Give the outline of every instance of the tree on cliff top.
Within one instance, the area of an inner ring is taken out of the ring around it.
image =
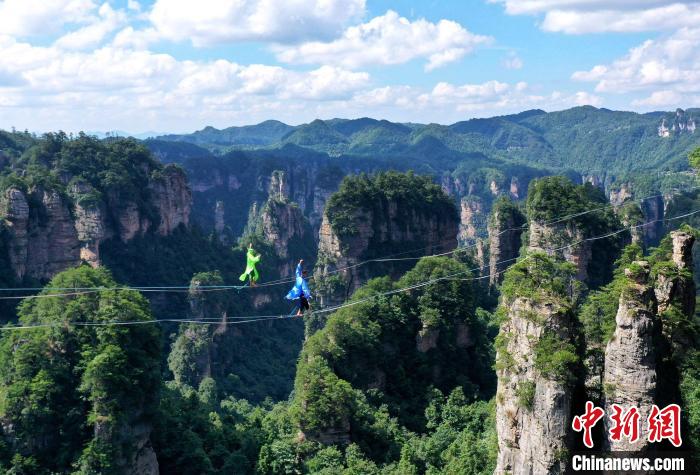
[[[76,470],[80,473],[118,473],[130,464],[140,441],[132,435],[137,427],[150,427],[155,409],[160,381],[160,338],[158,326],[148,324],[95,326],[90,325],[113,321],[145,322],[152,319],[147,301],[136,291],[116,290],[117,285],[106,269],[83,266],[57,274],[47,287],[104,287],[100,292],[54,297],[46,297],[57,292],[48,288],[41,293],[42,298],[26,300],[18,309],[22,325],[49,325],[33,329],[4,331],[0,339],[0,416],[5,429],[0,463],[3,468],[40,474]],[[149,437],[146,429],[141,436]]]
[[[552,228],[557,233],[565,228],[575,231],[577,242],[561,242],[564,245],[572,244],[572,251],[584,244],[582,240],[621,230],[623,226],[619,217],[609,203],[602,189],[587,183],[577,186],[567,178],[560,176],[550,176],[532,181],[529,186],[526,207],[529,220]],[[620,254],[625,243],[631,239],[630,231],[614,233],[602,239],[595,239],[590,242],[590,251],[593,257],[588,264],[587,275],[587,284],[592,288],[596,288],[609,282],[613,276],[613,264]]]
[[[347,448],[380,464],[396,463],[403,458],[403,449],[414,436],[410,458],[407,452],[404,468],[428,463],[418,448],[423,442],[432,446],[433,463],[446,464],[448,447],[460,437],[461,426],[452,430],[442,427],[439,439],[429,444],[419,434],[431,433],[442,424],[434,414],[430,415],[428,408],[443,396],[457,391],[465,405],[493,395],[495,380],[491,365],[493,357],[491,342],[493,335],[486,313],[475,309],[475,294],[468,267],[452,258],[424,258],[396,283],[385,277],[371,280],[354,294],[350,302],[356,303],[333,314],[325,326],[306,340],[298,366],[291,412],[292,418],[310,441],[326,441],[344,432],[353,444]],[[381,295],[386,292],[441,278],[437,281],[410,291]],[[455,457],[471,457],[463,452],[472,449],[453,447]],[[343,465],[351,464],[346,453]]]
[[[147,207],[150,182],[161,177],[165,167],[157,161],[146,147],[134,139],[122,139],[100,140],[82,133],[75,137],[69,136],[62,132],[45,134],[24,151],[18,158],[11,158],[10,166],[0,171],[0,190],[13,186],[28,188],[39,186],[67,193],[74,184],[83,185],[75,199],[99,201],[105,195],[117,196],[125,200],[133,201],[145,211],[149,211]],[[179,167],[169,165],[169,171],[174,168],[183,173]]]
[[[429,216],[436,216],[440,219],[458,219],[456,207],[453,201],[430,177],[417,175],[411,172],[403,173],[388,171],[371,176],[364,174],[345,177],[341,183],[339,190],[331,196],[327,204],[326,211],[333,229],[339,236],[349,236],[357,233],[357,218],[360,213],[377,211],[381,206],[386,209],[388,202],[396,203],[398,215],[398,219],[407,221],[413,213],[422,213]]]

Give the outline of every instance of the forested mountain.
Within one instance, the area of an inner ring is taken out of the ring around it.
[[[259,146],[279,148],[285,144],[292,144],[333,155],[357,155],[428,156],[431,148],[441,153],[480,153],[492,159],[501,158],[533,165],[574,170],[580,173],[600,175],[602,182],[608,174],[617,175],[635,172],[662,171],[677,171],[687,168],[683,158],[700,141],[695,131],[700,115],[700,109],[692,109],[642,114],[582,106],[566,110],[547,113],[538,109],[517,114],[484,119],[473,119],[449,125],[427,124],[403,124],[367,118],[349,120],[345,119],[319,120],[293,127],[274,121],[268,121],[253,126],[235,127],[219,130],[209,127],[191,134],[158,137],[166,141],[190,142],[217,151],[244,146]]]
[[[0,470],[10,473],[415,474],[565,473],[572,452],[585,450],[570,424],[588,399],[612,412],[614,403],[643,408],[680,404],[683,446],[677,449],[668,443],[625,446],[595,431],[595,447],[696,454],[700,445],[699,324],[695,311],[697,253],[693,252],[700,222],[700,192],[686,153],[697,142],[693,111],[639,115],[585,107],[554,113],[531,111],[511,116],[462,122],[448,126],[393,123],[370,119],[317,121],[297,128],[270,121],[263,128],[229,129],[225,140],[212,128],[192,144],[186,136],[146,140],[0,132],[0,297],[3,327],[0,339]],[[295,303],[285,299],[300,258],[308,274],[312,309],[302,318],[293,318]],[[258,285],[240,279],[250,244],[260,256]],[[642,171],[627,174],[637,157]],[[689,160],[697,168],[700,155],[695,151]],[[229,150],[235,140],[247,149]]]
[[[293,130],[293,127],[278,121],[273,120],[269,120],[253,126],[231,127],[220,130],[212,127],[207,127],[192,134],[178,135],[166,135],[158,138],[165,141],[189,142],[194,144],[207,146],[216,149],[224,148],[232,145],[255,146],[268,145],[278,141],[288,133]]]
[[[687,172],[687,153],[700,144],[700,131],[696,131],[698,109],[643,114],[613,111],[586,106],[557,112],[534,110],[507,116],[464,121],[450,125],[428,124],[402,124],[368,118],[320,120],[280,130],[280,123],[268,121],[255,126],[233,127],[219,131],[210,127],[190,135],[166,136],[144,142],[162,161],[180,163],[187,171],[193,182],[194,218],[207,229],[213,228],[217,201],[223,202],[223,221],[238,236],[247,223],[247,212],[255,203],[262,204],[267,198],[269,178],[273,170],[285,171],[288,199],[297,203],[317,232],[325,202],[346,174],[387,170],[409,171],[430,175],[459,203],[461,218],[460,243],[486,236],[486,217],[495,198],[504,193],[515,199],[524,199],[529,182],[534,178],[554,174],[566,175],[573,180],[601,186],[608,195],[642,197],[690,186],[693,179]],[[662,217],[667,202],[651,200],[642,207],[647,218]],[[257,144],[240,141],[249,134],[269,137]],[[271,129],[280,131],[278,135],[269,135]]]

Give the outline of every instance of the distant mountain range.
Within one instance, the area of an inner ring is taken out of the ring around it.
[[[517,114],[458,122],[451,125],[427,124],[406,124],[368,118],[319,120],[297,126],[291,126],[278,121],[270,120],[254,125],[219,129],[208,127],[190,134],[165,135],[147,141],[152,149],[171,161],[178,161],[177,156],[220,154],[236,149],[277,149],[289,144],[334,156],[348,155],[398,157],[428,159],[434,155],[461,157],[465,154],[482,154],[486,157],[553,169],[571,169],[583,174],[620,174],[640,172],[677,171],[686,169],[686,155],[692,149],[700,145],[700,131],[695,131],[700,115],[698,108],[669,112],[633,113],[584,106],[556,112],[530,110]]]

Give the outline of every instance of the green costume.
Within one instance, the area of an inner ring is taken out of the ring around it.
[[[249,247],[247,253],[247,262],[245,272],[239,277],[240,281],[245,281],[249,276],[253,282],[259,280],[259,274],[256,266],[259,261],[261,256],[259,255],[256,256],[252,247]]]

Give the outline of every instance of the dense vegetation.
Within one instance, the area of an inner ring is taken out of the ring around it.
[[[352,236],[358,233],[358,227],[368,215],[376,219],[385,219],[388,215],[390,202],[396,207],[396,220],[400,226],[408,226],[415,212],[425,216],[435,216],[439,221],[456,220],[456,210],[453,200],[437,185],[429,177],[417,175],[410,172],[406,174],[395,172],[382,172],[371,176],[366,175],[348,176],[342,181],[338,192],[333,194],[327,203],[326,212],[334,232],[342,238]],[[365,225],[376,226],[376,222],[365,223]]]
[[[261,456],[268,450],[280,450],[279,444],[286,444],[296,456],[286,470],[347,470],[351,473],[421,473],[449,469],[456,473],[485,473],[493,469],[494,451],[492,408],[487,402],[494,395],[495,381],[491,368],[493,328],[488,313],[477,308],[480,301],[466,265],[450,258],[425,258],[396,283],[384,278],[372,280],[354,294],[350,302],[355,304],[333,314],[324,327],[307,339],[298,364],[294,396],[288,410],[293,425],[302,431],[305,442],[299,445],[294,431],[263,449]],[[391,292],[426,281],[435,280],[408,293]],[[340,448],[322,447],[333,442],[342,444]]]
[[[564,341],[547,328],[532,349],[533,364],[545,378],[580,385],[583,366],[600,359],[613,330],[618,301],[628,284],[623,269],[645,255],[641,245],[624,246],[629,234],[593,241],[588,290],[575,279],[575,268],[558,257],[533,253],[510,268],[502,285],[487,297],[470,260],[456,257],[423,258],[399,279],[380,277],[369,281],[302,344],[303,322],[294,319],[235,323],[240,316],[288,312],[283,296],[289,283],[248,291],[207,292],[205,287],[238,281],[248,241],[264,256],[260,269],[266,281],[279,277],[274,246],[253,222],[235,246],[194,226],[162,237],[149,232],[126,243],[115,238],[103,244],[103,268],[78,267],[56,275],[48,287],[104,287],[98,292],[52,297],[50,288],[19,306],[19,323],[37,328],[4,331],[0,337],[0,469],[16,473],[117,473],[143,455],[140,437],[148,432],[162,473],[484,474],[493,472],[496,457],[494,348],[504,342],[494,337],[510,302],[521,297],[562,307],[574,320],[575,337]],[[248,217],[251,203],[266,206],[268,183],[258,178],[283,169],[294,187],[332,191],[351,167],[372,171],[402,157],[361,158],[374,143],[389,155],[397,140],[413,140],[400,150],[412,152],[427,145],[438,151],[435,158],[418,163],[479,197],[508,194],[508,179],[521,172],[525,183],[545,173],[500,157],[493,167],[479,162],[484,157],[444,149],[468,138],[484,149],[508,150],[521,160],[516,144],[545,154],[541,161],[556,164],[555,134],[546,114],[537,111],[517,116],[460,123],[450,127],[391,124],[385,121],[318,121],[312,130],[270,124],[269,136],[250,140],[252,146],[271,139],[308,146],[332,129],[327,151],[357,153],[348,165],[290,144],[281,150],[201,155],[202,166],[192,177],[201,185],[219,182],[194,209],[203,216],[214,198],[225,198],[232,214]],[[148,183],[165,170],[142,145],[132,140],[106,140],[57,134],[38,139],[26,133],[0,134],[2,187],[51,187],[71,199],[134,200],[148,213]],[[388,172],[346,178],[327,204],[332,227],[342,235],[353,236],[363,212],[396,200],[406,222],[413,210],[457,220],[454,202],[429,177]],[[662,316],[665,333],[660,375],[664,398],[684,402],[684,435],[693,448],[700,447],[700,322],[682,313],[682,302],[675,302]],[[639,208],[628,202],[619,217],[613,213],[600,189],[559,177],[532,180],[524,208],[529,220],[544,223],[595,208],[602,210],[573,217],[567,224],[589,238],[616,230],[641,218]],[[692,285],[690,272],[678,272],[671,264],[669,239],[646,252],[654,275],[676,278],[684,285]],[[191,285],[185,292],[149,293],[150,302],[137,292],[117,288],[117,283],[136,285]],[[600,135],[609,128],[599,113],[585,107],[563,118],[597,125]],[[688,192],[668,206],[672,217],[699,208],[700,195]],[[517,390],[518,406],[531,410],[536,386],[525,383]],[[0,245],[0,286],[17,285],[7,278],[5,252]],[[158,144],[166,153],[200,153],[199,148]],[[78,198],[70,195],[72,185],[86,182],[93,191]],[[515,214],[521,207],[501,197],[494,207]],[[153,316],[190,321],[158,325],[149,323]],[[571,123],[557,133],[581,136],[581,128]],[[292,243],[293,254],[311,253],[308,243]],[[140,322],[136,325],[93,326],[113,320]],[[644,147],[656,141],[641,123]],[[463,160],[455,169],[440,168],[453,157]],[[655,168],[666,151],[643,163]],[[492,301],[499,292],[502,306],[492,314]],[[376,256],[398,251],[371,247]],[[234,172],[239,181],[221,181]]]
[[[459,122],[448,126],[435,124],[402,124],[366,118],[350,120],[337,119],[325,121],[318,120],[294,128],[271,120],[254,126],[236,127],[220,130],[209,128],[187,135],[165,136],[160,139],[189,142],[215,150],[254,145],[267,147],[294,144],[335,155],[373,155],[416,156],[426,152],[423,147],[427,140],[433,153],[446,149],[453,153],[480,153],[484,158],[513,160],[531,165],[535,164],[560,170],[573,169],[580,173],[600,175],[602,180],[623,174],[663,171],[678,171],[686,168],[685,155],[698,145],[698,135],[679,129],[678,124],[698,119],[698,108],[679,112],[638,114],[584,106],[551,113],[535,110],[512,115]],[[664,120],[669,129],[676,125],[670,137],[661,137],[658,130]]]
[[[603,190],[588,183],[581,185],[575,185],[565,177],[551,176],[531,181],[529,186],[526,204],[527,215],[530,220],[542,226],[550,232],[554,239],[549,239],[548,245],[553,248],[569,245],[575,246],[567,251],[575,253],[577,245],[580,249],[590,244],[590,254],[595,257],[590,260],[587,267],[587,282],[592,287],[597,287],[608,282],[612,278],[613,264],[625,243],[631,240],[630,232],[624,228],[619,216],[609,204]],[[583,240],[598,236],[602,236],[609,233],[607,237],[587,242]]]
[[[116,239],[104,244],[103,263],[113,270],[118,279],[131,285],[169,285],[180,286],[185,282],[201,280],[222,283],[238,283],[245,257],[244,247],[252,241],[257,251],[263,254],[259,270],[266,281],[277,277],[277,259],[271,246],[258,236],[250,236],[237,247],[225,246],[213,236],[203,234],[196,228],[189,230],[181,229],[166,237],[148,235],[134,238],[128,245]],[[304,325],[297,320],[271,325],[262,323],[234,326],[218,338],[219,351],[215,360],[219,371],[215,372],[221,394],[232,394],[257,403],[269,396],[276,400],[285,399],[292,387],[296,357],[300,348]],[[286,291],[285,286],[275,286],[268,291],[269,303],[260,309],[255,307],[251,291],[233,289],[215,292],[221,299],[215,306],[206,306],[204,312],[210,318],[222,318],[224,314],[233,317],[261,314],[287,314],[290,307],[281,299]],[[154,312],[159,318],[176,319],[189,319],[200,314],[192,307],[193,295],[186,292],[169,292],[165,293],[149,293]],[[165,325],[167,343],[177,343],[177,324]]]
[[[132,463],[137,447],[129,428],[141,424],[149,425],[153,421],[160,382],[160,340],[158,327],[153,325],[90,326],[95,323],[118,321],[144,322],[151,319],[147,301],[135,291],[109,290],[117,285],[107,271],[84,266],[58,275],[49,284],[53,287],[105,287],[102,291],[66,297],[47,297],[53,291],[46,290],[41,295],[47,298],[29,299],[20,306],[20,322],[24,325],[39,325],[36,329],[5,331],[0,339],[0,417],[3,421],[4,435],[12,438],[13,444],[3,446],[0,462],[5,470],[13,469],[15,473],[118,473]]]
[[[148,185],[150,180],[157,177],[163,166],[155,160],[147,148],[132,139],[116,139],[104,141],[82,134],[74,138],[60,132],[46,134],[40,139],[33,140],[33,145],[0,170],[0,189],[4,190],[11,185],[26,189],[39,186],[57,190],[67,195],[72,186],[79,183],[89,185],[92,189],[86,193],[91,196],[79,196],[78,199],[106,200],[111,199],[131,200],[146,211],[149,190]]]

